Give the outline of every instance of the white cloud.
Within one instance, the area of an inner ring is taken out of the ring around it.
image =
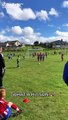
[[[37,36],[38,35],[33,36],[29,37],[31,36],[28,37],[24,36],[18,36],[20,37],[16,36],[18,37],[10,36],[0,35],[0,41],[5,42],[6,41],[10,41],[19,40],[23,43],[29,44],[33,44],[36,40],[37,41],[45,43],[43,42],[49,42],[54,41],[60,39],[61,41],[61,37],[59,36],[57,37],[53,36],[49,37]]]
[[[32,9],[31,8],[27,8],[23,9],[22,8],[21,4],[17,3],[8,3],[4,2],[2,6],[4,7],[2,8],[5,8],[8,14],[13,18],[17,20],[24,20],[35,19],[36,17]]]
[[[45,21],[49,19],[48,14],[46,10],[41,10],[39,13],[37,10],[36,15],[36,17],[40,19],[40,20],[44,20]]]
[[[68,8],[68,1],[64,1],[62,5],[62,7],[67,8]]]
[[[25,27],[23,30],[23,35],[25,39],[25,40],[29,40],[31,44],[35,43],[33,42],[36,41],[38,35],[36,34],[38,33],[35,33],[33,28],[31,27]]]
[[[30,8],[25,8],[24,10],[23,8],[22,15],[23,20],[33,19],[37,18],[36,17],[32,9]]]
[[[0,33],[1,34],[5,34],[7,32],[5,30],[1,30]]]
[[[63,32],[58,30],[55,32],[57,36],[56,38],[59,40],[63,39],[63,40],[68,42],[68,32]]]
[[[0,41],[3,41],[4,40],[4,36],[0,34]]]
[[[22,30],[20,26],[15,26],[11,28],[11,31],[16,34],[21,35],[22,34]]]
[[[58,17],[59,15],[57,11],[53,8],[51,8],[49,12],[49,16],[50,15]]]
[[[46,10],[37,11],[35,12],[30,8],[22,8],[22,4],[18,3],[9,3],[3,2],[2,7],[6,9],[7,14],[10,16],[14,19],[18,20],[22,20],[27,21],[25,20],[33,19],[33,20],[37,18],[40,20],[44,20],[45,21],[49,19],[48,14]]]
[[[68,27],[68,23],[64,24],[63,25],[63,26]]]
[[[68,32],[62,32],[58,30],[56,32],[57,35],[65,37],[68,37]]]
[[[0,35],[0,42],[11,41],[17,40],[21,40],[21,37],[9,36],[1,34]]]
[[[63,39],[64,41],[68,41],[68,32],[63,32],[58,30],[57,29],[55,33],[56,35],[55,36],[45,37],[42,35],[40,35],[42,34],[35,31],[34,30],[33,28],[29,26],[27,27],[22,28],[19,26],[13,26],[13,27],[9,29],[9,33],[11,31],[15,33],[17,35],[13,36],[10,36],[12,35],[8,36],[6,34],[4,35],[2,31],[0,34],[0,41],[8,41],[19,40],[23,42],[24,43],[28,44],[32,44],[36,41],[43,42],[44,43],[45,42],[49,42]]]
[[[33,28],[29,26],[27,27],[22,28],[19,26],[14,26],[8,30],[10,31],[8,32],[13,31],[11,32],[17,35],[20,35],[16,37],[18,38],[16,39],[18,39],[24,42],[25,43],[33,44],[34,42],[35,41],[36,41],[41,34],[39,32],[37,33],[38,32],[35,33]],[[10,36],[10,38],[11,38],[11,37]]]
[[[11,28],[12,32],[13,32],[18,35],[19,35],[19,38],[17,35],[17,39],[21,40],[23,43],[32,44],[36,41],[38,40],[40,42],[44,40],[46,38],[41,37],[41,34],[39,32],[35,32],[33,28],[29,26],[27,27],[22,28],[19,26],[14,26]],[[21,32],[17,29],[20,28]],[[19,34],[20,33],[22,34]],[[21,35],[22,36],[20,36],[20,35]],[[10,38],[11,38],[11,37],[10,36]]]
[[[0,17],[4,17],[5,16],[3,12],[0,12]]]
[[[26,36],[33,35],[34,33],[34,31],[32,27],[25,27],[23,30],[23,34]]]
[[[54,25],[52,24],[48,24],[49,27],[54,27]]]

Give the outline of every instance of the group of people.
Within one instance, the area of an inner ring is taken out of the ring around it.
[[[3,57],[2,50],[3,50],[1,46],[0,49],[0,120],[6,120],[10,117],[12,113],[12,109],[16,110],[18,114],[19,113],[22,111],[18,108],[18,106],[11,102],[7,102],[5,99],[6,95],[6,90],[3,85],[3,77],[5,73],[5,66],[6,68],[5,64],[4,55]]]
[[[37,60],[40,61],[44,61],[45,54],[40,52],[41,53],[37,53]]]
[[[47,51],[46,53],[42,52],[44,53],[40,52],[38,53],[34,52],[33,54],[32,52],[32,57],[33,57],[37,56],[37,60],[40,61],[44,61],[46,55],[47,58]]]

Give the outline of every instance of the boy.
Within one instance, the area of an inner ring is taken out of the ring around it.
[[[8,102],[5,100],[4,99],[6,95],[6,91],[5,88],[1,88],[3,89],[0,89],[0,120],[6,120],[10,117],[12,113],[12,109],[16,110],[19,114],[20,113],[20,109],[16,106],[18,105],[13,104],[15,103],[9,102]]]

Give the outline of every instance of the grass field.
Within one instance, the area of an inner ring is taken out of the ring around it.
[[[36,58],[33,58],[25,59],[25,61],[21,55],[20,60],[20,68],[17,68],[16,65],[16,57],[12,57],[14,58],[12,60],[8,60],[8,59],[5,55],[6,68],[6,72],[3,81],[4,86],[6,87],[7,93],[6,100],[11,101],[17,104],[23,111],[23,113],[18,116],[13,118],[11,116],[10,120],[68,120],[68,88],[64,82],[62,78],[63,74],[64,65],[67,61],[68,59],[68,55],[67,53],[64,57],[64,61],[61,61],[61,58],[59,54],[55,55],[51,54],[49,54],[47,58],[46,57],[44,62],[40,62],[40,65],[38,62]],[[27,98],[31,101],[29,103],[25,103],[22,101],[26,98]]]

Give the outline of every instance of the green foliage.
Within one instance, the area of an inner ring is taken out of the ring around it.
[[[64,60],[62,63],[61,59],[61,55],[59,54],[54,55],[53,52],[54,51],[48,51],[49,53],[47,57],[43,63],[41,60],[40,65],[38,62],[36,56],[35,58],[23,59],[23,54],[21,50],[21,54],[17,52],[15,57],[14,57],[10,60],[9,61],[6,55],[8,53],[5,53],[6,71],[3,82],[5,87],[6,87],[7,93],[6,99],[15,103],[23,110],[23,113],[18,116],[19,117],[10,118],[10,120],[68,120],[68,113],[67,115],[68,109],[68,88],[64,82],[62,77],[63,75],[64,64],[66,63],[68,59],[68,55],[66,53],[64,56]],[[20,54],[20,68],[17,68],[16,66],[16,62],[17,56],[19,54]],[[27,98],[31,101],[29,103],[25,103],[24,104],[23,99]]]

